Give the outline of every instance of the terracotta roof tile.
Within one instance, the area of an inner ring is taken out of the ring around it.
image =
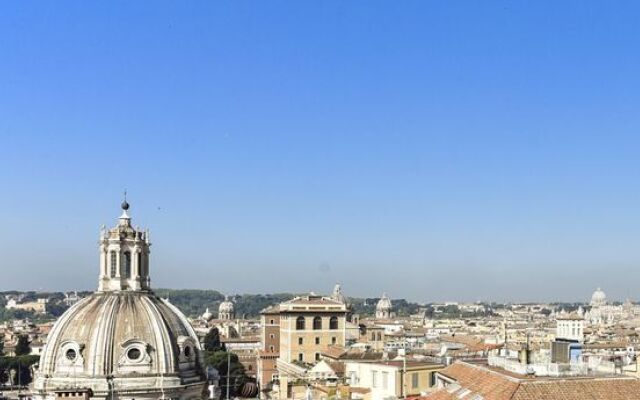
[[[469,391],[464,397],[472,399],[478,394],[485,400],[635,400],[640,400],[640,380],[629,377],[584,377],[570,378],[528,377],[504,373],[495,369],[458,362],[444,369],[440,374],[455,381],[455,386],[450,386],[422,398],[426,400],[447,400],[459,398],[463,392]]]

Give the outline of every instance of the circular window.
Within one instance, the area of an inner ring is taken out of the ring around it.
[[[191,348],[190,346],[186,346],[184,349],[184,354],[187,358],[191,357]]]
[[[68,349],[65,353],[65,357],[70,361],[75,361],[77,357],[77,353],[76,350],[72,349]]]
[[[142,353],[141,353],[140,349],[136,348],[132,348],[128,350],[127,355],[128,358],[133,361],[137,361],[141,357]]]

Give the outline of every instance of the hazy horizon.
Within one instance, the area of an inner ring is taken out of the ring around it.
[[[134,225],[151,228],[151,275],[153,287],[217,289],[225,293],[328,292],[339,281],[348,296],[375,297],[383,294],[415,301],[587,301],[598,286],[613,300],[640,299],[640,158],[640,73],[640,30],[637,3],[561,2],[385,2],[153,3],[62,3],[9,2],[1,5],[0,64],[0,207],[2,252],[0,290],[43,288],[47,290],[95,289],[97,283],[99,226],[116,224],[123,189],[128,189]]]

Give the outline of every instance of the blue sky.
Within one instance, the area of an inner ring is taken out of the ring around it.
[[[0,4],[0,209],[3,276],[0,289],[93,289],[96,285],[98,227],[115,224],[122,190],[127,187],[135,222],[153,230],[152,279],[155,287],[210,288],[229,293],[328,290],[339,280],[348,294],[363,296],[389,295],[417,300],[584,300],[599,285],[613,298],[640,298],[640,188],[640,87],[640,7],[636,2],[542,1],[193,2],[11,2]]]

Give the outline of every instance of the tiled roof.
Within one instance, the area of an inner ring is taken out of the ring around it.
[[[456,383],[422,398],[426,400],[449,400],[463,398],[468,399],[501,400],[640,400],[640,380],[629,377],[604,377],[600,378],[590,377],[564,378],[529,377],[506,373],[485,367],[458,362],[444,369],[440,374],[452,380]]]
[[[340,302],[330,298],[317,296],[304,296],[302,297],[297,297],[281,304],[285,305],[344,305]]]

